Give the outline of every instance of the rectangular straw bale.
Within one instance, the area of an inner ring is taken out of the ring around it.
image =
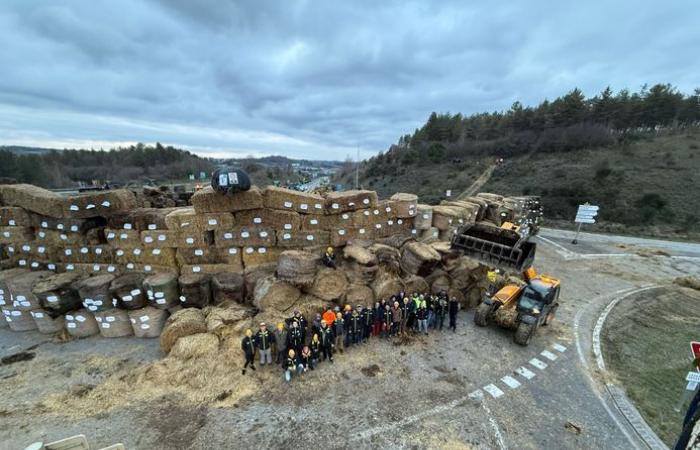
[[[36,237],[37,243],[42,243],[42,245],[59,247],[71,245],[88,245],[89,243],[87,236],[79,233],[74,233],[61,231],[40,229],[36,231]]]
[[[67,246],[60,248],[52,248],[49,253],[51,260],[61,262],[88,263],[110,263],[114,262],[113,251],[115,250],[108,246]]]
[[[0,227],[0,244],[14,244],[26,242],[34,238],[34,233],[32,228],[26,227],[21,227],[12,226],[8,227]]]
[[[348,227],[332,230],[330,232],[330,245],[334,247],[346,245],[349,240],[356,239],[373,239],[375,235],[374,232],[374,228],[370,227]]]
[[[352,212],[347,212],[345,213],[321,216],[319,215],[303,215],[301,222],[301,230],[306,231],[331,230],[352,225]]]
[[[171,266],[163,266],[151,264],[128,263],[125,265],[120,265],[121,272],[122,274],[134,272],[147,274],[151,274],[165,272],[178,274],[178,268]]]
[[[229,229],[217,230],[214,234],[214,242],[217,247],[229,247],[234,246],[238,247],[249,246],[263,246],[267,247],[274,246],[276,242],[275,231],[269,228],[253,226],[246,226],[242,227],[233,227]]]
[[[213,232],[199,231],[190,230],[188,231],[184,231],[177,234],[174,247],[177,248],[189,248],[214,245]]]
[[[230,272],[243,273],[243,265],[239,260],[239,264],[208,264],[186,265],[182,266],[180,272],[182,275],[187,274],[196,273],[213,274],[225,272]]]
[[[0,185],[0,201],[7,206],[15,206],[23,208],[23,209],[47,216],[60,218],[61,217],[66,217],[67,207],[68,206],[67,199],[53,192],[33,185],[25,184],[15,184],[13,185]]]
[[[181,232],[198,232],[229,228],[233,226],[233,215],[230,213],[198,213],[191,207],[176,208],[165,217],[166,226],[169,230],[173,230]]]
[[[162,266],[176,266],[176,250],[172,248],[146,248],[136,247],[138,248],[115,249],[114,254],[114,261],[122,265],[130,263],[141,264],[146,264]]]
[[[344,212],[353,211],[364,208],[373,208],[377,206],[378,200],[376,191],[360,190],[350,190],[339,192],[329,192],[326,196],[325,208],[327,214],[339,214]]]
[[[433,207],[433,227],[434,227],[441,231],[448,230],[452,226],[457,224],[460,217],[460,212],[457,208],[450,206],[444,206],[441,205]]]
[[[276,247],[269,248],[267,247],[246,247],[240,250],[244,267],[247,270],[263,265],[277,262],[278,257],[284,249]]]
[[[141,238],[141,242],[144,247],[153,248],[153,247],[160,248],[175,247],[175,246],[179,239],[179,232],[170,230],[154,230],[150,231],[142,231],[140,234]]]
[[[85,234],[90,230],[103,224],[104,220],[95,218],[87,219],[59,218],[48,217],[36,214],[31,214],[32,226],[38,230],[52,230],[59,231],[63,233],[76,233]]]
[[[32,221],[29,213],[22,208],[9,206],[0,206],[0,227],[32,227]]]
[[[64,262],[62,263],[56,263],[56,272],[65,272],[78,273],[85,276],[107,274],[118,274],[122,272],[119,266],[115,264],[83,263]]]
[[[176,208],[137,208],[123,214],[111,216],[107,219],[107,223],[108,227],[116,229],[131,229],[141,231],[150,230],[148,231],[159,230],[163,230],[167,229],[165,217]]]
[[[8,246],[7,251],[9,253],[15,254],[17,256],[40,261],[47,261],[50,257],[50,249],[43,245],[39,244],[35,241],[28,241],[20,244]]]
[[[228,252],[228,249],[215,247],[203,246],[204,247],[182,248],[177,249],[176,257],[178,264],[182,266],[186,265],[217,264],[222,264],[226,262],[226,256]],[[240,253],[236,247],[232,247],[236,249],[236,253]]]
[[[257,186],[253,186],[247,191],[225,194],[214,191],[210,185],[196,192],[195,192],[191,199],[192,204],[197,213],[234,212],[248,210],[252,210],[262,208],[263,204],[262,194],[260,190]]]
[[[107,217],[118,214],[122,214],[138,207],[136,197],[131,191],[124,189],[116,189],[118,190],[98,191],[70,196],[67,200],[67,207],[63,217],[79,218],[100,217]]]
[[[267,186],[263,193],[263,201],[266,208],[290,211],[295,211],[302,214],[324,214],[324,208],[325,200],[322,196],[273,186]]]
[[[296,230],[300,229],[302,218],[305,219],[310,216],[302,216],[295,212],[291,211],[283,211],[271,209],[255,209],[253,210],[241,211],[234,213],[234,226],[253,226],[270,228],[276,230]]]
[[[105,228],[104,232],[105,238],[110,246],[122,248],[136,248],[141,246],[140,232],[137,230],[113,229],[109,228]]]
[[[284,231],[277,231],[277,246],[287,248],[297,248],[309,246],[324,245],[328,245],[330,242],[330,235],[329,231],[294,231],[290,232]]]

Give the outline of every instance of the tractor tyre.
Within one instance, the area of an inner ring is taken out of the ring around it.
[[[535,332],[536,326],[535,324],[529,324],[521,322],[518,326],[514,334],[513,340],[517,345],[528,346]]]
[[[555,319],[557,308],[558,310],[558,304],[554,306],[550,309],[550,310],[545,317],[543,324],[543,326],[547,326],[551,324],[551,322]]]
[[[482,302],[477,308],[474,317],[474,323],[478,326],[482,327],[487,326],[490,320],[491,316],[492,306]]]

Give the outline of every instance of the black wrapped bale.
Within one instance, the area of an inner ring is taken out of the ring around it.
[[[213,304],[217,305],[231,301],[242,304],[245,300],[245,283],[244,278],[240,273],[225,272],[213,275],[212,280],[212,284]]]
[[[184,307],[194,307],[201,308],[211,303],[211,275],[202,273],[189,273],[179,276],[180,294],[180,304]]]
[[[178,276],[173,273],[157,273],[147,277],[144,281],[144,288],[146,291],[149,302],[154,308],[165,310],[179,305],[179,295]]]
[[[78,293],[79,280],[81,279],[81,275],[67,272],[54,275],[40,281],[34,285],[33,292],[39,300],[42,308],[51,316],[55,317],[76,309],[80,308],[81,302],[81,298]]]
[[[144,274],[138,273],[130,273],[114,279],[110,286],[110,293],[112,297],[116,302],[117,307],[130,310],[142,308],[148,304],[147,296],[143,289]]]
[[[83,304],[89,311],[94,312],[109,309],[113,307],[112,296],[109,289],[112,282],[115,278],[115,275],[106,274],[85,279],[76,284],[79,296]]]

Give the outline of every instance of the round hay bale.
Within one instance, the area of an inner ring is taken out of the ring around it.
[[[196,307],[201,308],[211,303],[211,275],[200,273],[189,273],[179,276],[180,294],[180,302],[182,307]]]
[[[56,315],[51,311],[39,309],[30,312],[31,315],[35,322],[40,333],[47,334],[53,334],[61,331],[64,327],[65,321],[63,315]]]
[[[263,311],[274,310],[282,312],[290,312],[301,296],[301,292],[294,286],[284,281],[278,281],[272,283],[269,288],[264,293],[261,297],[255,297],[254,304],[259,310]]]
[[[348,286],[348,277],[340,270],[329,268],[324,268],[319,271],[313,285],[309,291],[309,293],[326,301],[338,301],[343,299]]]
[[[8,324],[10,329],[17,332],[24,331],[35,330],[37,329],[37,325],[30,312],[21,310],[8,305],[2,307],[5,322]]]
[[[400,263],[402,270],[409,274],[424,276],[430,273],[441,260],[440,254],[428,245],[418,242],[410,242],[404,246]]]
[[[416,215],[414,218],[414,228],[421,230],[425,230],[430,229],[432,225],[433,215],[432,206],[422,204],[418,204],[416,210]]]
[[[375,243],[368,249],[377,256],[378,264],[384,269],[397,274],[400,270],[400,259],[401,255],[399,250],[396,248],[385,244]]]
[[[209,306],[203,309],[207,328],[207,331],[219,335],[218,331],[223,327],[234,324],[238,322],[249,318],[252,316],[251,311],[249,308],[244,307],[237,303],[230,302],[225,306]]]
[[[101,310],[105,310],[113,307],[112,297],[109,289],[116,276],[112,275],[106,274],[84,279],[76,284],[79,296],[84,306],[93,312]]]
[[[133,332],[127,311],[114,308],[112,309],[99,311],[94,313],[95,319],[99,326],[100,336],[107,338],[115,338],[128,336],[132,336]]]
[[[309,294],[303,294],[292,308],[295,310],[299,310],[303,316],[307,318],[311,322],[317,313],[321,314],[328,309],[329,303],[324,300]]]
[[[99,332],[98,324],[91,312],[86,309],[81,309],[65,315],[65,322],[67,333],[73,337],[80,338],[97,335]]]
[[[244,303],[245,297],[245,282],[242,274],[231,272],[223,272],[212,275],[212,290],[213,304],[216,305],[222,304],[227,302]]]
[[[432,281],[431,286],[431,294],[438,294],[442,292],[446,292],[450,289],[451,285],[450,278],[446,275],[442,275],[437,277]]]
[[[378,262],[376,256],[367,248],[362,247],[358,245],[349,245],[344,248],[344,257],[361,265],[370,266],[377,265]]]
[[[161,272],[149,276],[144,279],[143,287],[146,291],[149,303],[157,309],[166,310],[179,304],[179,294],[178,277],[173,273],[165,272]]]
[[[204,332],[180,337],[175,343],[170,352],[170,356],[184,361],[197,358],[211,356],[219,351],[219,338],[213,334]]]
[[[168,354],[179,338],[199,333],[206,333],[207,329],[204,315],[201,310],[193,308],[185,308],[170,316],[166,321],[160,336],[160,346],[163,352]]]
[[[402,234],[394,234],[388,237],[379,239],[375,242],[382,244],[390,246],[400,250],[403,246],[409,242],[415,241],[414,237]]]
[[[282,252],[278,258],[276,276],[281,280],[288,282],[297,286],[309,286],[313,284],[316,273],[317,266],[320,259],[319,255],[297,250],[288,250]]]
[[[32,290],[39,300],[43,309],[54,314],[54,316],[64,314],[69,311],[79,308],[81,303],[81,299],[77,290],[77,286],[81,276],[76,273],[67,272],[54,275],[42,280],[35,284]]]
[[[423,277],[413,275],[405,279],[404,278],[405,291],[407,294],[418,293],[427,293],[429,289],[429,285]]]
[[[378,272],[378,274],[374,281],[371,285],[375,298],[379,300],[383,299],[387,300],[404,290],[405,286],[402,280],[395,274],[383,270]]]
[[[418,199],[418,195],[407,193],[397,193],[389,197],[394,210],[393,212],[397,217],[404,218],[414,217],[416,214],[416,210]]]
[[[147,296],[143,290],[144,275],[139,273],[129,273],[114,279],[110,285],[110,292],[113,298],[117,302],[115,306],[125,309],[138,309],[148,305]]]
[[[166,310],[159,309],[148,305],[147,307],[135,310],[128,311],[128,314],[133,333],[137,338],[154,338],[160,336],[169,314]]]
[[[355,262],[351,262],[350,264],[346,265],[345,271],[351,283],[360,284],[369,284],[374,280],[376,275],[379,270],[379,266],[377,265],[366,266],[359,264]]]
[[[275,274],[276,268],[276,263],[270,263],[268,264],[261,265],[251,269],[246,269],[244,274],[245,288],[245,302],[252,305],[254,294],[258,281]]]
[[[369,287],[365,285],[359,284],[351,284],[346,293],[346,298],[345,302],[353,306],[358,304],[367,305],[375,303],[375,296],[373,290]]]
[[[441,231],[448,230],[454,225],[454,226],[458,225],[458,221],[462,214],[457,207],[440,205],[433,207],[433,219],[432,226]]]

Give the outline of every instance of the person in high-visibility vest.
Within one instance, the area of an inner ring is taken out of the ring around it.
[[[487,294],[489,297],[494,295],[496,292],[496,287],[497,277],[499,272],[497,268],[496,270],[489,270],[487,273],[487,278],[489,282],[488,291],[487,289]]]

